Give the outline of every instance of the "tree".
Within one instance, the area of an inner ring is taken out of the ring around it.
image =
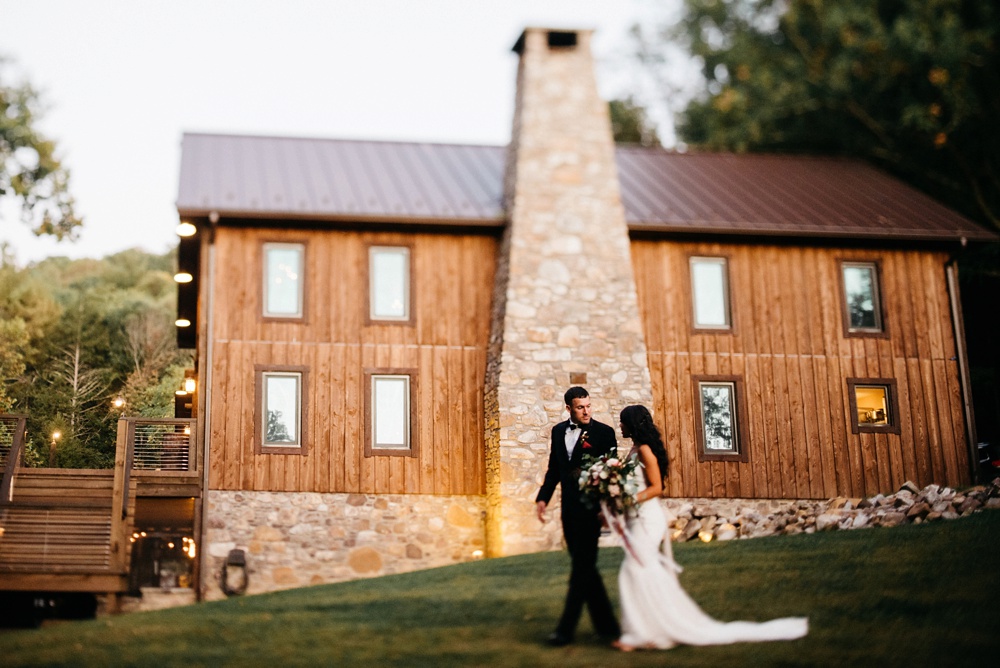
[[[21,318],[0,321],[0,365],[0,413],[10,412],[14,410],[16,402],[9,392],[7,386],[21,377],[25,369],[25,363],[21,351],[27,346],[29,339],[25,323]]]
[[[681,113],[677,131],[684,142],[716,150],[747,151],[783,151],[848,154],[869,159],[973,218],[1000,227],[1000,136],[995,123],[1000,111],[1000,6],[990,0],[686,0],[679,21],[658,31],[637,30],[642,61],[649,68],[665,67],[665,61],[651,56],[667,42],[681,44],[702,63],[704,93],[691,101]]]
[[[648,117],[646,109],[640,105],[630,96],[623,100],[613,100],[608,103],[614,141],[620,144],[638,144],[644,146],[655,146],[661,144],[655,127]]]
[[[31,227],[35,235],[52,235],[59,239],[74,239],[82,222],[74,213],[74,202],[69,192],[69,172],[56,157],[56,144],[40,133],[37,126],[42,114],[42,106],[38,93],[27,83],[9,84],[7,78],[9,68],[6,61],[0,58],[0,198],[12,197],[20,201],[22,220]]]
[[[100,260],[52,258],[19,269],[0,243],[0,401],[7,400],[0,408],[29,414],[27,450],[34,465],[46,465],[54,431],[62,433],[55,449],[57,466],[97,468],[112,466],[114,460],[116,421],[121,411],[112,409],[112,400],[119,395],[127,399],[126,414],[147,417],[168,417],[174,414],[174,394],[191,362],[190,355],[177,350],[172,315],[175,310],[176,289],[170,275],[175,258],[172,252],[159,257],[131,249]]]

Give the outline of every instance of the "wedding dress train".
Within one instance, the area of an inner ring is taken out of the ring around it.
[[[708,615],[686,594],[676,575],[680,569],[673,561],[665,511],[656,500],[639,504],[639,513],[627,521],[628,548],[618,578],[621,612],[622,635],[619,642],[624,646],[667,649],[679,644],[694,645],[711,645],[774,640],[789,640],[805,636],[809,625],[805,617],[782,618],[760,623],[741,621],[719,622]],[[640,490],[646,487],[642,471],[638,468],[637,475]]]

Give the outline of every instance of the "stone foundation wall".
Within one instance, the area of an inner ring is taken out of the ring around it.
[[[206,496],[207,516],[202,553],[202,593],[207,601],[226,597],[220,586],[222,566],[230,550],[236,548],[245,550],[249,580],[246,594],[250,594],[417,570],[464,562],[480,557],[485,547],[484,530],[485,498],[474,496],[387,495],[211,491]]]
[[[1000,509],[1000,477],[990,483],[959,490],[932,484],[921,489],[907,480],[896,493],[887,496],[881,494],[868,498],[837,498],[825,500],[775,500],[680,498],[662,499],[661,503],[669,514],[672,539],[676,542],[698,539],[707,541],[741,539],[783,534],[813,533],[818,531],[843,530],[896,526],[902,524],[955,519],[987,509]]]

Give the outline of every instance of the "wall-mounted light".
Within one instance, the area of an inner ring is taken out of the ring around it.
[[[197,231],[196,226],[189,222],[183,221],[177,226],[176,231],[177,236],[184,237],[189,237],[194,235]]]
[[[196,379],[192,377],[186,377],[184,380],[183,388],[186,392],[190,393],[194,393],[196,389],[197,385]]]
[[[178,396],[187,396],[188,394],[189,393],[185,390],[183,389],[179,389],[175,391],[175,395]]]
[[[184,318],[178,318],[175,322],[175,326],[180,327],[189,327],[191,324],[191,320]]]
[[[174,275],[175,282],[180,283],[190,283],[193,279],[192,273],[184,272],[179,272]]]

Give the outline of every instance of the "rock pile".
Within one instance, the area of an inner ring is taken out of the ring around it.
[[[738,539],[783,534],[813,533],[817,531],[857,529],[882,526],[887,527],[910,523],[915,524],[942,519],[947,520],[963,517],[982,510],[1000,508],[1000,477],[991,482],[959,491],[933,484],[921,489],[908,480],[897,492],[888,496],[880,494],[867,499],[852,499],[840,497],[824,501],[792,501],[770,507],[760,503],[749,506],[717,504],[708,499],[683,503],[672,511],[675,516],[671,524],[673,541],[682,542],[698,538],[705,541]]]

